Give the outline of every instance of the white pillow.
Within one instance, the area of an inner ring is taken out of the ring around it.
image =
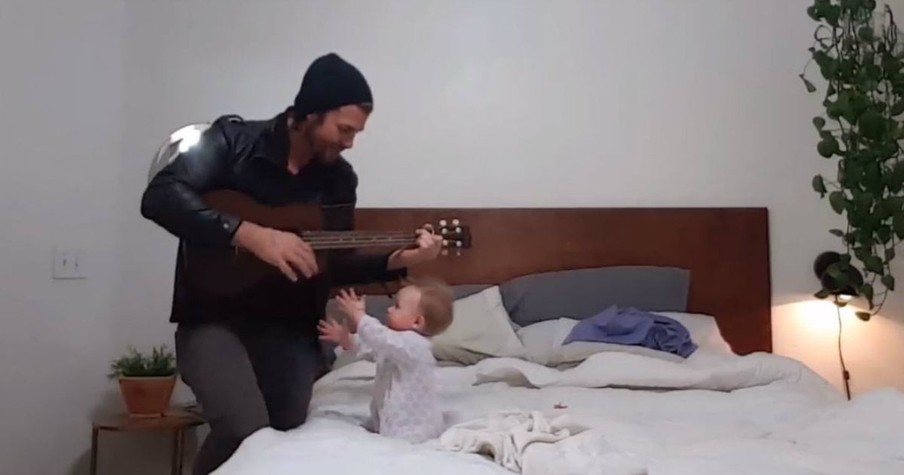
[[[561,345],[578,321],[567,317],[531,324],[518,330],[517,335],[521,340],[526,352],[526,358],[535,363],[553,367],[578,363],[594,354],[602,352],[620,352],[641,355],[671,361],[685,361],[681,356],[668,352],[636,345],[627,345],[599,342],[587,342],[579,341]],[[677,312],[654,312],[674,319],[687,328],[693,341],[698,345],[698,349],[721,354],[733,354],[729,345],[722,337],[714,318],[708,315]]]
[[[511,321],[503,303],[498,286],[492,286],[482,291],[457,300],[453,304],[453,322],[445,332],[432,338],[434,356],[439,360],[454,361],[465,364],[472,364],[487,357],[511,357],[520,358],[524,356],[526,351],[511,325]]]
[[[599,342],[592,342],[578,341],[563,345],[562,343],[579,320],[567,318],[560,318],[555,320],[551,320],[535,323],[520,329],[517,334],[526,350],[526,358],[535,363],[552,367],[565,366],[581,362],[592,355],[601,352],[618,352],[635,354],[672,361],[682,361],[683,357],[671,353],[636,345],[627,345]]]
[[[725,340],[720,331],[715,318],[711,315],[680,312],[667,312],[661,311],[656,313],[671,318],[677,321],[687,328],[693,341],[701,349],[715,353],[733,355],[734,353],[729,343]]]

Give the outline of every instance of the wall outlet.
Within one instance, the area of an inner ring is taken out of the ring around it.
[[[53,258],[53,279],[86,279],[84,256],[82,251],[75,249],[54,249]]]

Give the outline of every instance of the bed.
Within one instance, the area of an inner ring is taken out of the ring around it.
[[[246,439],[234,456],[215,473],[222,475],[321,473],[346,474],[587,474],[648,475],[723,474],[904,474],[904,398],[898,390],[877,390],[847,402],[835,388],[799,362],[772,354],[768,212],[759,208],[633,209],[360,209],[356,218],[361,229],[410,229],[427,222],[457,219],[470,231],[472,245],[411,272],[442,276],[456,287],[455,322],[448,333],[434,340],[448,429],[440,438],[417,446],[371,434],[361,427],[367,418],[374,364],[338,356],[331,371],[317,381],[307,424],[286,433],[263,429]],[[576,323],[612,305],[668,315],[686,327],[698,348],[687,358],[635,345],[561,343]],[[368,312],[380,318],[387,302],[384,287],[366,288]]]

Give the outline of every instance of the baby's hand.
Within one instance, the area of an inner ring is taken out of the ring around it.
[[[320,339],[338,344],[346,351],[350,350],[352,345],[350,333],[346,327],[332,319],[327,320],[321,320],[318,324],[318,329],[320,333]]]
[[[343,289],[336,298],[337,302],[342,310],[350,317],[350,323],[352,328],[357,328],[358,323],[365,312],[365,304],[363,296],[359,298],[353,290],[349,291]]]

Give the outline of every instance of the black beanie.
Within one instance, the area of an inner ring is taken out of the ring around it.
[[[358,69],[334,53],[329,53],[318,58],[309,66],[303,78],[299,91],[294,100],[294,109],[295,117],[302,118],[312,113],[321,113],[350,104],[373,103],[372,93],[366,80]]]

